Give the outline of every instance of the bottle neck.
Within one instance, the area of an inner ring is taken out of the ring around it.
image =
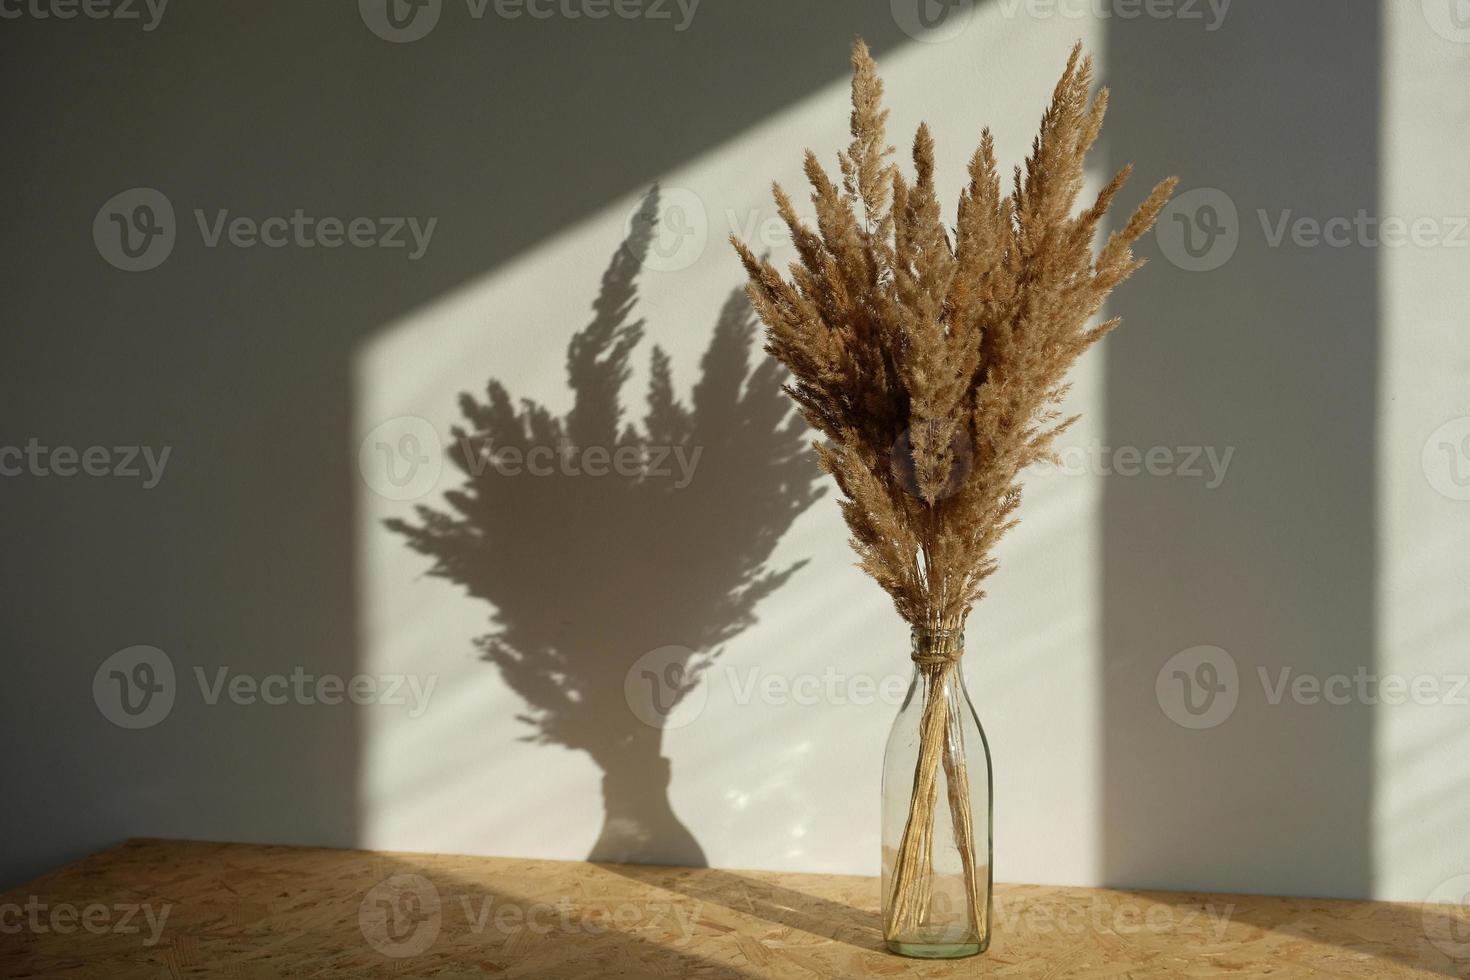
[[[930,673],[956,666],[964,651],[964,633],[962,628],[946,628],[914,627],[911,632],[911,658],[919,672]]]

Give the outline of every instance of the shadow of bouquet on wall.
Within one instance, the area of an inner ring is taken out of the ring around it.
[[[460,488],[446,493],[446,508],[417,507],[418,523],[391,519],[386,525],[434,562],[430,574],[451,580],[493,607],[494,630],[477,641],[483,657],[527,703],[528,740],[586,751],[603,772],[604,823],[589,860],[704,866],[704,851],[671,809],[663,732],[696,716],[700,679],[727,642],[755,622],[757,606],[806,562],[772,568],[772,551],[795,519],[821,495],[804,428],[782,391],[782,370],[768,358],[751,365],[756,323],[742,290],[731,294],[718,318],[687,407],[675,396],[669,356],[655,346],[642,425],[626,419],[621,397],[645,322],[636,316],[639,274],[658,233],[658,187],[648,192],[602,278],[591,321],[571,338],[566,358],[573,405],[563,418],[530,400],[515,402],[502,384],[492,378],[483,401],[463,393],[449,457],[465,478]]]

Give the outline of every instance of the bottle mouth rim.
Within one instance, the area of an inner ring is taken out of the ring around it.
[[[956,663],[963,654],[965,644],[963,628],[929,627],[913,627],[911,633],[911,658],[918,666],[930,668],[946,664]]]
[[[953,638],[964,639],[964,627],[931,627],[911,626],[911,637],[916,640],[923,639],[949,639]]]

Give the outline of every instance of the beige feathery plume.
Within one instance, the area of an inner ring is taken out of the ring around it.
[[[787,276],[732,237],[750,278],[749,294],[767,329],[767,350],[791,370],[790,392],[808,422],[827,440],[818,457],[846,495],[844,510],[862,566],[890,592],[901,615],[916,627],[960,625],[995,567],[990,555],[1019,501],[1019,474],[1029,463],[1050,457],[1052,440],[1074,420],[1057,414],[1067,368],[1118,321],[1087,326],[1111,289],[1142,265],[1128,246],[1150,228],[1175,184],[1165,180],[1099,250],[1094,248],[1097,229],[1129,171],[1114,176],[1091,205],[1074,216],[1086,152],[1098,136],[1107,102],[1106,89],[1091,97],[1092,63],[1074,48],[1029,155],[1005,197],[988,130],[973,157],[953,228],[944,223],[934,187],[934,140],[924,125],[914,139],[912,182],[888,161],[881,82],[867,47],[860,39],[853,48],[851,143],[839,156],[840,182],[835,184],[811,152],[805,158],[817,224],[806,225],[781,187],[774,188],[778,212],[790,228],[798,256]]]
[[[840,183],[835,183],[809,150],[805,158],[816,227],[806,225],[781,187],[773,188],[779,213],[790,229],[798,258],[786,275],[731,237],[750,278],[748,293],[767,330],[766,349],[792,372],[787,391],[825,441],[816,446],[820,463],[842,490],[841,506],[861,567],[890,594],[901,616],[921,632],[958,631],[996,566],[993,547],[1013,525],[1021,496],[1019,474],[1032,461],[1053,459],[1053,440],[1076,419],[1059,413],[1069,366],[1119,321],[1088,326],[1111,289],[1142,265],[1129,246],[1152,226],[1176,181],[1162,181],[1126,223],[1095,249],[1097,229],[1130,170],[1119,171],[1090,206],[1075,214],[1086,154],[1098,136],[1107,104],[1107,90],[1091,96],[1092,62],[1074,47],[1026,161],[1005,196],[988,129],[973,156],[953,227],[945,226],[934,185],[934,139],[923,125],[914,138],[912,181],[889,162],[881,84],[867,46],[859,39],[853,47],[851,143],[839,156]],[[915,791],[895,884],[890,927],[914,922],[927,900],[927,850],[932,834],[936,770],[943,758],[952,796],[964,762],[940,750],[947,712],[942,699],[926,709]],[[931,689],[955,663],[940,657],[922,662]],[[968,803],[954,799],[956,821],[969,828]]]

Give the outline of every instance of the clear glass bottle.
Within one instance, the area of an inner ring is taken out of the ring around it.
[[[892,727],[885,752],[882,791],[882,886],[884,939],[889,949],[903,955],[927,958],[956,958],[984,952],[990,943],[992,875],[992,778],[988,744],[968,695],[958,660],[963,651],[963,630],[915,629],[912,638],[915,668],[910,687]]]

